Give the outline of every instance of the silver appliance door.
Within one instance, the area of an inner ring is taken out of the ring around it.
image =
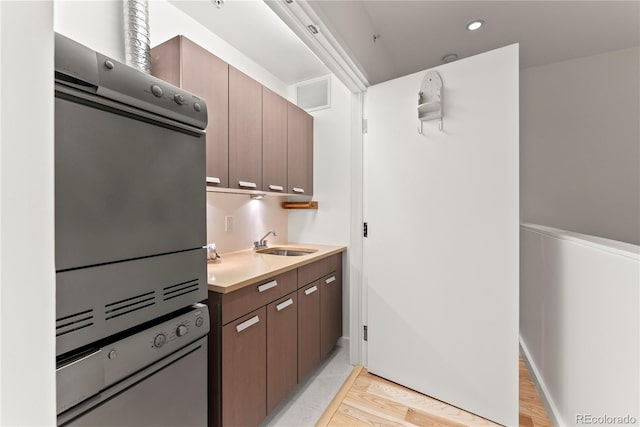
[[[55,102],[55,190],[56,194],[55,219],[56,271],[65,270],[198,248],[206,244],[205,138],[201,131],[172,125],[158,116],[155,120],[151,114],[134,115],[132,107],[118,109],[118,104],[95,96],[79,94],[78,98],[57,92]]]
[[[68,427],[92,426],[127,427],[176,427],[207,426],[207,339],[203,338],[173,355],[155,364],[134,376],[101,393],[98,398],[64,414],[58,418],[58,425]]]

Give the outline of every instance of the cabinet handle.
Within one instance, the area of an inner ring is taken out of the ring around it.
[[[303,188],[294,187],[293,186],[292,191],[298,193],[303,193],[305,192]]]
[[[317,291],[318,290],[317,286],[314,285],[314,286],[304,291],[305,295],[309,295]]]
[[[326,279],[325,282],[327,284],[329,284],[335,281],[336,280],[335,276],[333,276],[331,277]]]
[[[275,287],[278,285],[277,280],[274,280],[258,286],[258,290],[259,292],[263,292],[270,289]]]
[[[221,182],[220,178],[216,177],[206,177],[206,181],[207,183],[220,184]]]
[[[273,191],[284,191],[284,190],[283,186],[277,185],[269,185],[269,189]]]
[[[290,297],[289,299],[277,305],[276,306],[276,310],[279,311],[280,311],[292,305],[293,305],[293,301]]]
[[[239,185],[240,187],[255,188],[257,187],[256,183],[244,181],[239,181]]]
[[[256,315],[250,319],[236,326],[236,329],[238,333],[250,327],[259,322],[259,317]]]

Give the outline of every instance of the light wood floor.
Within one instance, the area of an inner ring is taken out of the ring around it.
[[[371,374],[361,366],[357,366],[318,422],[316,427],[365,426],[438,426],[452,427],[473,426],[496,426],[497,424],[381,378]],[[524,362],[521,357],[520,362],[520,427],[552,427]]]

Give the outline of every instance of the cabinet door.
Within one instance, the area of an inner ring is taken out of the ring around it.
[[[182,88],[201,97],[206,101],[208,114],[208,123],[206,131],[206,169],[208,185],[213,185],[221,187],[228,187],[229,114],[229,68],[228,64],[188,39],[181,36],[182,46],[182,64],[181,68],[182,76]]]
[[[266,415],[266,307],[262,308],[224,326],[222,330],[222,426],[257,426]]]
[[[269,414],[279,403],[297,385],[297,312],[298,308],[296,291],[267,306],[267,413]]]
[[[320,284],[319,280],[312,283],[298,290],[298,382],[300,382],[313,370],[320,360],[320,294],[319,290]]]
[[[313,195],[313,117],[295,105],[288,103],[287,133],[288,137],[288,148],[287,146],[288,157],[287,161],[288,167],[288,192],[298,194],[309,195]]]
[[[321,339],[321,358],[324,358],[335,346],[338,340],[342,335],[342,288],[341,271],[339,270],[329,275],[324,277],[320,281],[320,295]]]
[[[283,192],[287,192],[287,101],[267,88],[263,86],[263,119],[262,123],[263,129],[262,133],[263,141],[263,155],[262,170],[263,174],[262,185],[262,189],[266,191]]]
[[[206,171],[208,185],[214,185],[220,187],[228,187],[228,158],[229,128],[228,117],[229,92],[228,88],[229,68],[227,63],[185,37],[177,36],[152,49],[152,74],[157,77],[186,90],[204,99],[207,105],[208,121],[206,140]]]
[[[262,186],[262,86],[257,82],[236,69],[230,65],[229,70],[229,188],[235,188],[260,190]]]

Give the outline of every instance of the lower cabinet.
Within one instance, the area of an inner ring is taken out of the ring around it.
[[[210,291],[208,303],[211,316],[211,331],[209,337],[209,427],[254,427],[259,425],[299,383],[305,379],[334,347],[342,332],[342,286],[341,253],[285,273],[260,281],[234,292],[223,294]]]
[[[222,327],[222,396],[235,396],[235,398],[224,398],[222,402],[222,425],[227,426],[256,426],[266,417],[266,368],[265,361],[267,349],[267,323],[266,308],[264,307]]]
[[[298,354],[298,382],[302,381],[313,369],[317,365],[321,358],[320,349],[320,298],[319,281],[316,281],[298,290],[298,299],[299,303],[298,312],[298,338],[297,342]]]
[[[279,403],[297,385],[297,370],[298,358],[297,339],[298,298],[295,291],[283,298],[272,303],[267,306],[267,331],[266,384],[267,414],[270,414]]]
[[[342,285],[341,268],[338,268],[336,271],[324,277],[319,281],[320,295],[320,357],[323,358],[328,355],[335,346],[337,341],[342,335]]]

